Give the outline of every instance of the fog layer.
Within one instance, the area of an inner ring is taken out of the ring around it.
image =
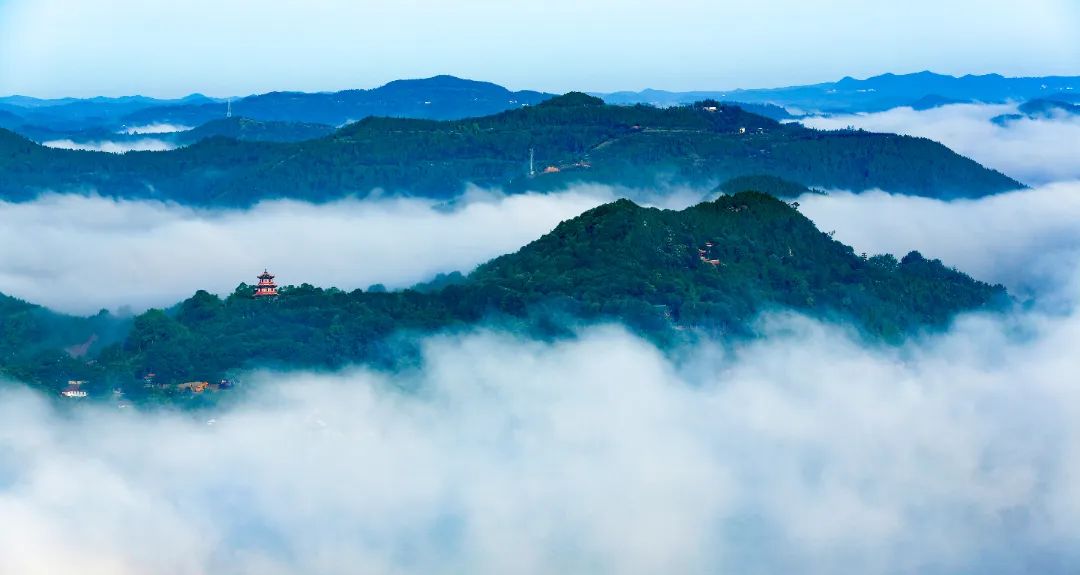
[[[220,573],[696,573],[1067,573],[1080,557],[1073,537],[1080,526],[1080,354],[1080,320],[1034,314],[1009,318],[965,317],[947,334],[895,348],[865,347],[839,329],[796,317],[765,318],[768,337],[728,355],[712,343],[680,351],[676,362],[618,328],[594,328],[576,340],[549,345],[488,332],[428,339],[422,369],[390,376],[358,370],[332,375],[266,373],[246,379],[246,400],[224,412],[194,417],[100,407],[66,415],[23,389],[4,390],[0,405],[0,572],[27,574],[68,572],[121,574]]]
[[[1038,295],[1043,304],[1073,296],[1068,293],[1074,286],[1067,281],[1080,272],[1080,182],[1062,182],[1028,190],[1001,194],[976,200],[943,201],[871,191],[860,194],[833,192],[827,196],[807,195],[800,198],[800,210],[825,231],[836,231],[835,238],[860,252],[904,254],[911,250],[920,250],[925,256],[937,258],[981,280],[1006,285],[1015,296],[1026,298]],[[1053,293],[1058,286],[1065,286],[1065,293]]]
[[[432,201],[400,199],[345,200],[319,205],[290,201],[265,202],[247,210],[201,210],[153,201],[131,201],[73,195],[50,195],[29,203],[0,203],[0,244],[16,248],[0,251],[0,291],[65,311],[83,313],[122,306],[145,307],[170,305],[202,289],[228,294],[241,282],[253,283],[264,267],[274,271],[282,284],[304,284],[352,289],[383,283],[389,287],[406,287],[442,272],[467,271],[488,259],[515,250],[552,229],[558,223],[615,197],[612,189],[583,186],[561,194],[504,196],[476,191],[451,208]]]
[[[140,140],[124,141],[105,140],[101,141],[77,142],[70,139],[51,140],[42,142],[42,146],[61,149],[94,151],[120,154],[132,151],[165,151],[175,149],[177,145],[159,139],[151,138],[138,139]]]

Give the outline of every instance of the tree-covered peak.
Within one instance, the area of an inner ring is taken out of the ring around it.
[[[552,98],[536,105],[539,107],[558,108],[577,107],[589,107],[604,106],[604,101],[600,98],[580,92],[570,92],[563,95]]]

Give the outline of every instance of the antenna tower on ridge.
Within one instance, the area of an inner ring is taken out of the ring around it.
[[[227,109],[226,118],[231,118],[232,116],[231,98],[229,98],[227,102]]]
[[[534,149],[530,147],[529,154],[530,152],[529,165],[529,177],[534,177],[535,175],[534,153]]]

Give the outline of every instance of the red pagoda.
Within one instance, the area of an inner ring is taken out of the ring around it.
[[[264,272],[258,276],[259,281],[256,287],[253,296],[256,298],[278,296],[277,286],[273,280],[275,276],[271,274],[264,268]]]

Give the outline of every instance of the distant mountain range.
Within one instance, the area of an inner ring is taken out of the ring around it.
[[[849,77],[837,81],[811,85],[764,89],[739,89],[724,91],[671,92],[656,90],[600,94],[608,103],[619,104],[647,103],[662,106],[683,104],[706,99],[783,107],[790,113],[848,113],[880,111],[902,106],[910,106],[923,109],[951,103],[973,102],[1000,103],[1011,101],[1021,102],[1038,98],[1069,98],[1080,92],[1080,76],[1053,77],[1009,78],[997,74],[953,76],[924,72],[909,74],[885,74],[861,80]]]
[[[213,99],[197,94],[177,100],[158,100],[142,97],[43,100],[18,96],[0,98],[0,126],[19,131],[20,126],[58,131],[73,131],[98,128],[115,132],[125,128],[157,124],[195,126],[225,118],[230,108],[233,116],[263,121],[320,124],[338,126],[372,116],[448,119],[482,116],[541,102],[553,95],[530,91],[513,92],[493,83],[465,80],[449,76],[438,76],[425,79],[395,81],[374,89],[322,93],[274,92],[234,99]]]
[[[776,120],[786,120],[808,113],[844,113],[878,111],[899,106],[925,109],[953,103],[980,102],[995,103],[1044,99],[1075,103],[1080,87],[1080,77],[1007,78],[997,75],[955,77],[923,72],[903,75],[886,74],[861,80],[848,77],[836,82],[783,88],[677,92],[657,90],[595,94],[611,104],[630,105],[641,103],[665,107],[707,100],[739,105],[747,111]],[[395,81],[374,89],[320,93],[276,92],[231,99],[232,116],[265,122],[327,125],[337,127],[369,117],[392,117],[445,120],[485,116],[542,102],[554,95],[535,91],[511,91],[495,84],[438,75],[432,78]],[[98,141],[106,137],[122,142],[130,129],[157,124],[194,127],[225,118],[230,105],[226,99],[194,94],[177,100],[160,100],[141,96],[79,99],[69,98],[46,100],[20,96],[0,98],[0,127],[15,131],[39,142],[66,139],[78,142]],[[255,139],[264,133],[278,141],[296,141],[280,123],[270,130],[247,130],[244,139]],[[189,136],[172,139],[177,142],[191,143],[195,138]]]
[[[0,131],[0,199],[26,200],[45,190],[94,190],[105,195],[154,198],[199,205],[249,205],[260,200],[279,198],[324,201],[378,190],[447,199],[459,195],[468,183],[512,191],[557,189],[579,181],[652,188],[663,183],[710,187],[737,176],[770,175],[808,186],[857,190],[879,188],[898,193],[944,198],[976,197],[1022,187],[1019,183],[927,139],[854,131],[819,131],[773,120],[716,102],[662,109],[645,106],[612,106],[588,95],[572,93],[534,105],[483,117],[452,121],[372,117],[349,125],[323,138],[292,143],[248,142],[216,137],[170,152],[140,152],[121,155],[44,148],[9,132]],[[530,176],[530,149],[536,162]]]
[[[335,368],[358,362],[400,365],[416,360],[416,340],[405,337],[479,325],[499,325],[516,332],[552,337],[569,336],[574,326],[597,321],[619,321],[663,346],[700,333],[733,338],[753,337],[757,314],[774,309],[791,309],[819,318],[848,322],[872,339],[891,341],[924,329],[944,327],[957,312],[1008,303],[1004,288],[985,284],[914,252],[898,260],[890,256],[862,257],[818,229],[794,207],[767,194],[746,191],[677,212],[641,207],[625,199],[586,212],[518,251],[495,259],[440,286],[398,292],[322,289],[306,285],[283,288],[277,298],[253,300],[251,286],[242,285],[225,300],[202,291],[167,311],[151,310],[129,322],[109,323],[106,315],[85,319],[51,315],[28,304],[0,297],[0,340],[11,349],[0,357],[0,373],[51,388],[71,379],[88,380],[87,390],[102,397],[118,387],[134,398],[159,395],[191,399],[191,391],[178,391],[174,384],[191,381],[216,381],[248,367]],[[116,345],[74,346],[89,341],[111,325],[131,329]],[[54,350],[42,349],[41,341],[56,342]],[[146,389],[144,381],[167,387]]]
[[[399,80],[371,90],[351,90],[329,93],[276,92],[246,97],[231,102],[233,114],[256,120],[316,123],[338,126],[373,116],[448,120],[487,115],[540,102],[554,95],[531,91],[513,92],[493,83],[465,80],[450,76],[438,76],[420,80]],[[163,122],[193,125],[224,117],[227,107],[220,103],[168,106],[143,109],[123,117],[127,124]]]
[[[0,98],[0,127],[16,128],[11,122],[17,122],[19,126],[26,126],[58,132],[67,132],[94,129],[114,131],[123,127],[125,117],[140,110],[157,107],[204,105],[219,101],[199,94],[195,94],[174,100],[163,100],[139,96],[112,98],[99,97],[84,99],[66,98],[49,100],[18,96]]]

